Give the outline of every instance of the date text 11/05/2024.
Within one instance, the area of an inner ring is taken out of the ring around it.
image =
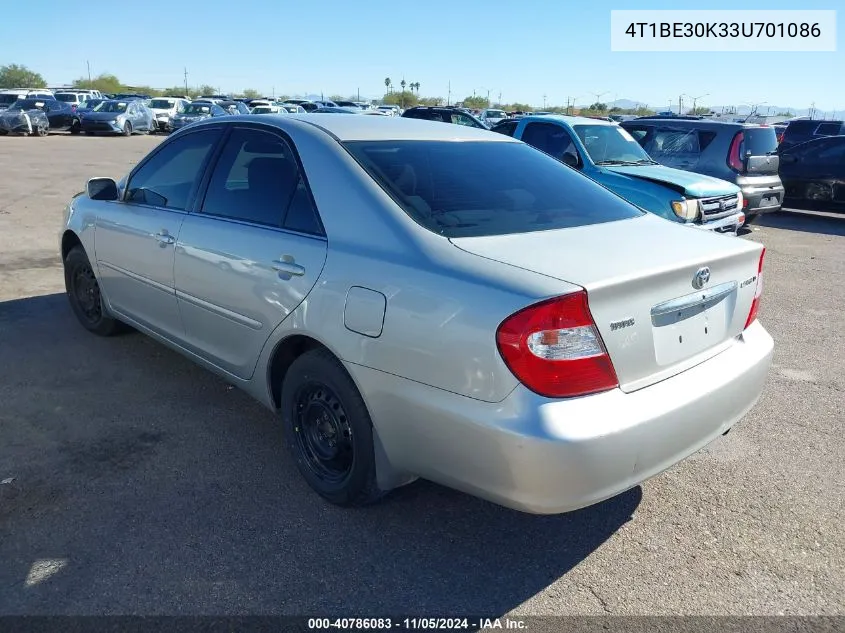
[[[480,629],[491,630],[527,630],[527,623],[523,620],[505,617],[501,618],[469,617],[442,618],[432,617],[405,617],[403,618],[308,618],[307,625],[308,630],[349,630],[353,631],[398,629],[403,630],[432,630],[436,631],[455,630],[476,630]]]

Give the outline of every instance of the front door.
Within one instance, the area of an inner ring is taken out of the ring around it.
[[[174,139],[164,144],[130,175],[121,201],[101,203],[108,206],[98,214],[95,236],[95,251],[100,281],[110,308],[167,337],[181,337],[182,327],[175,296],[173,272],[175,246],[188,206],[196,194],[206,163],[220,134],[218,129],[203,129]]]
[[[212,173],[201,207],[185,218],[178,240],[175,263],[175,281],[177,300],[184,322],[187,347],[205,359],[237,377],[246,379],[252,376],[261,350],[272,332],[304,299],[316,282],[325,262],[327,245],[312,197],[303,178],[291,143],[276,133],[260,126],[235,127],[227,140]]]

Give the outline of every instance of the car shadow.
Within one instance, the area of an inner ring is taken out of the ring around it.
[[[630,521],[643,496],[639,487],[597,505],[564,515],[536,516],[516,512],[431,483],[418,482],[392,493],[379,504],[351,510],[328,505],[306,486],[284,448],[277,418],[237,389],[141,334],[104,339],[89,334],[75,321],[63,294],[0,302],[0,394],[2,398],[0,464],[0,586],[4,586],[1,614],[381,614],[438,614],[475,613],[493,617],[507,613],[563,577]]]
[[[845,236],[845,214],[837,215],[801,210],[786,209],[781,211],[762,215],[755,221],[755,226],[838,236]]]

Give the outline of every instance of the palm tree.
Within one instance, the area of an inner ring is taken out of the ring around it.
[[[390,89],[392,85],[392,80],[388,77],[384,78],[384,82],[387,92],[390,93]]]
[[[419,96],[419,92],[420,84],[419,82],[414,82],[416,83],[412,83],[411,86],[412,90],[415,90],[417,94],[417,96]]]
[[[403,93],[404,92],[407,84],[404,78],[403,78],[400,83]]]

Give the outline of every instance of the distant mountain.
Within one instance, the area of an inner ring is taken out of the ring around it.
[[[651,110],[663,111],[668,109],[669,104],[659,104],[627,99],[618,99],[607,103],[609,108],[617,107],[623,109],[634,109],[638,107],[647,105]],[[757,107],[758,114],[765,115],[765,114],[776,115],[782,112],[791,112],[795,116],[810,116],[811,110],[807,108],[802,109],[789,106],[784,106],[763,104]],[[704,106],[717,113],[732,111],[739,115],[748,115],[751,110],[751,106],[736,105],[726,106],[697,103],[697,106]],[[835,114],[840,118],[845,118],[845,111],[823,111],[815,109],[815,118],[833,118]],[[693,106],[691,101],[685,101],[683,105],[685,111]],[[672,110],[676,112],[678,105],[676,101],[672,106]],[[589,107],[589,103],[578,104],[578,107]]]

